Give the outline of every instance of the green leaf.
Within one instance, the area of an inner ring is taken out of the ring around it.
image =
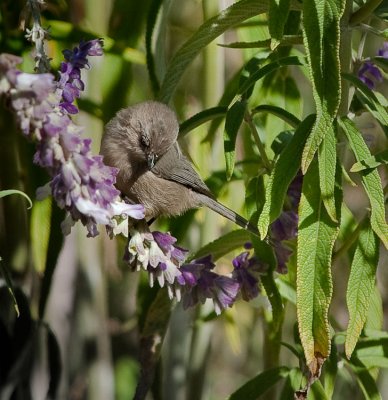
[[[377,170],[361,171],[362,182],[371,203],[371,224],[372,228],[384,244],[387,249],[388,247],[388,226],[385,220],[385,214],[384,197],[381,179]],[[341,128],[343,129],[346,135],[353,152],[355,155],[357,162],[359,162],[370,157],[371,155],[362,135],[351,120],[344,118],[343,120],[339,120]]]
[[[269,5],[269,16],[268,23],[269,31],[271,38],[275,39],[277,43],[282,39],[285,25],[287,20],[290,8],[290,0],[270,0]]]
[[[376,270],[379,257],[379,242],[368,221],[362,228],[360,232],[357,245],[352,262],[347,291],[347,305],[349,312],[349,321],[346,334],[345,351],[347,357],[350,358],[360,335],[363,327],[365,323],[370,305],[371,297],[374,291]]]
[[[286,367],[278,367],[273,369],[267,370],[261,373],[246,383],[227,398],[230,400],[256,400],[260,396],[264,394],[267,390],[273,386],[279,381],[287,377],[290,370]]]
[[[383,164],[386,165],[388,164],[388,150],[384,150],[374,155],[355,163],[352,167],[351,166],[350,172],[357,172],[368,169],[373,169],[378,167]]]
[[[271,173],[266,189],[266,198],[264,206],[258,222],[258,226],[261,238],[265,238],[267,234],[269,225],[280,215],[288,187],[300,168],[300,163],[304,144],[313,124],[315,119],[315,115],[310,115],[301,123],[287,146],[280,155]]]
[[[243,82],[239,88],[237,94],[241,95],[245,94],[256,82],[264,77],[269,74],[277,70],[282,67],[293,65],[305,65],[302,59],[298,57],[294,56],[287,56],[289,57],[284,57],[270,63],[258,69],[253,73]]]
[[[294,115],[283,108],[277,106],[264,104],[262,104],[252,109],[251,114],[253,115],[260,112],[269,113],[274,115],[280,118],[291,126],[291,127],[296,128],[300,125],[301,121],[295,116]]]
[[[312,0],[303,2],[303,24],[304,28],[303,33],[314,97],[317,117],[313,128],[311,134],[307,140],[302,159],[302,172],[306,172],[328,129],[330,129],[339,107],[341,96],[340,63],[339,57],[340,45],[340,21],[345,5],[345,0]]]
[[[218,259],[232,251],[243,247],[245,243],[250,241],[250,235],[247,231],[243,229],[232,231],[222,236],[210,243],[206,245],[199,250],[188,258],[188,262],[189,261],[200,258],[207,255],[212,254],[213,257],[213,261],[217,261]]]
[[[318,163],[314,160],[304,177],[299,210],[299,221],[297,247],[297,312],[300,336],[308,366],[314,372],[314,366],[320,358],[327,358],[330,352],[330,334],[328,318],[328,311],[332,294],[331,260],[334,243],[339,231],[339,225],[330,218],[324,206],[319,187],[319,178]],[[336,215],[340,216],[340,208],[342,193],[336,185],[335,201],[336,205]],[[340,179],[340,169],[337,167],[336,179],[338,183]]]
[[[336,138],[333,126],[330,126],[320,146],[318,154],[320,183],[320,188],[323,202],[330,217],[333,221],[337,222],[334,194],[336,164]]]
[[[50,235],[51,225],[52,197],[47,197],[46,199],[36,202],[31,215],[31,222],[30,229],[32,253],[33,265],[38,273],[43,274],[45,270],[47,257],[49,239]]]
[[[254,48],[269,48],[271,45],[271,39],[264,40],[245,42],[234,42],[226,44],[217,44],[221,47],[230,48],[247,48],[245,49]],[[279,47],[284,46],[299,45],[303,43],[302,36],[300,35],[284,35],[281,41],[277,42]]]
[[[226,170],[227,180],[231,180],[230,179],[233,173],[235,162],[235,148],[237,135],[245,114],[247,104],[245,100],[241,100],[235,102],[230,108],[227,112],[225,123],[224,138],[224,147],[226,166]]]
[[[355,86],[357,90],[356,94],[359,99],[371,113],[380,123],[386,135],[388,135],[388,113],[386,109],[386,100],[379,97],[377,93],[374,92],[370,89],[359,79],[355,76],[347,73],[342,73],[342,77],[349,81]]]
[[[383,302],[381,294],[378,287],[376,285],[371,295],[370,304],[367,315],[367,318],[364,327],[364,331],[366,335],[370,335],[366,331],[375,330],[379,331],[383,328],[384,318]]]
[[[295,305],[296,305],[296,293],[295,289],[291,283],[285,280],[280,278],[279,280],[279,277],[276,281],[279,291],[280,294],[282,298],[290,302]]]
[[[334,391],[335,383],[336,378],[338,374],[338,360],[337,349],[335,345],[334,340],[332,340],[331,352],[329,357],[326,361],[324,367],[324,374],[323,379],[326,396],[328,399],[332,399]]]
[[[182,123],[179,130],[179,138],[184,137],[187,133],[196,128],[204,123],[219,117],[223,117],[227,114],[228,108],[225,106],[219,106],[211,108],[202,111],[196,114]]]
[[[12,280],[8,271],[2,261],[2,259],[0,256],[0,269],[5,281],[8,290],[12,298],[12,299],[17,316],[19,317],[20,313],[18,303],[15,294],[13,286]]]
[[[186,68],[201,50],[216,38],[227,30],[248,19],[267,11],[268,7],[267,1],[247,0],[241,0],[223,11],[218,15],[208,20],[203,24],[199,28],[183,45],[176,53],[169,64],[167,71],[162,83],[159,98],[162,102],[169,103],[170,100]]]
[[[9,190],[4,190],[0,191],[0,198],[10,195],[14,194],[18,194],[26,198],[29,204],[28,210],[29,209],[32,207],[32,202],[29,196],[23,192],[18,190],[11,189]]]
[[[388,338],[382,335],[386,332],[380,331],[380,336],[378,334],[371,338],[361,338],[357,345],[352,357],[351,361],[358,360],[362,363],[362,365],[369,369],[372,368],[388,368]]]

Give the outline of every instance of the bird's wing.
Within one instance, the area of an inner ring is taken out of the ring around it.
[[[194,190],[195,191],[206,195],[214,199],[213,195],[194,169],[186,157],[182,154],[178,144],[177,143],[169,149],[158,161],[151,171],[159,177],[171,181],[176,182]]]

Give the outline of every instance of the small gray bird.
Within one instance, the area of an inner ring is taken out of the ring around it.
[[[106,126],[102,139],[100,152],[103,156],[105,164],[119,169],[116,186],[130,201],[144,205],[146,213],[146,218],[155,218],[162,215],[169,216],[179,215],[190,209],[206,206],[258,236],[258,230],[245,219],[228,208],[216,201],[209,189],[194,169],[188,159],[183,155],[177,142],[179,127],[176,115],[167,105],[154,101],[146,101],[121,110],[116,115]]]

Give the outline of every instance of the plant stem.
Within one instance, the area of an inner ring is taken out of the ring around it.
[[[366,20],[380,4],[383,0],[370,0],[361,7],[355,12],[351,15],[350,20],[350,25],[353,26],[362,22]]]

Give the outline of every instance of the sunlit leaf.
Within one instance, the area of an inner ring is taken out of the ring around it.
[[[328,311],[332,294],[331,260],[333,246],[339,230],[339,225],[330,218],[324,206],[319,187],[319,180],[318,163],[314,160],[304,177],[302,192],[299,208],[299,221],[297,247],[297,311],[300,337],[304,349],[307,365],[313,369],[317,359],[329,357],[330,352],[330,335],[328,317]],[[335,196],[336,204],[336,215],[340,216],[340,205],[342,198],[340,191],[337,187]],[[336,180],[340,180],[340,171],[337,167]]]
[[[388,163],[388,150],[384,150],[376,154],[358,162],[357,162],[351,167],[350,172],[358,172],[363,170],[376,168],[380,166],[381,165],[387,165]]]
[[[340,21],[345,5],[345,0],[312,0],[303,2],[303,29],[305,48],[307,53],[308,63],[312,84],[317,116],[312,132],[307,140],[302,159],[302,171],[305,173],[321,143],[326,133],[331,127],[339,106],[341,95],[340,64],[339,56],[340,48]]]
[[[366,223],[360,232],[357,245],[352,262],[347,291],[347,305],[349,312],[349,321],[347,329],[345,347],[346,356],[350,358],[366,320],[370,304],[371,297],[374,291],[376,270],[379,257],[379,243],[375,234],[369,224],[370,223]]]
[[[384,197],[381,179],[377,170],[360,171],[363,184],[371,204],[371,224],[372,228],[376,233],[384,244],[387,249],[388,247],[388,225],[385,220],[385,214]],[[340,124],[346,135],[358,163],[359,162],[372,156],[361,134],[351,120],[344,118],[343,120],[339,120]]]

